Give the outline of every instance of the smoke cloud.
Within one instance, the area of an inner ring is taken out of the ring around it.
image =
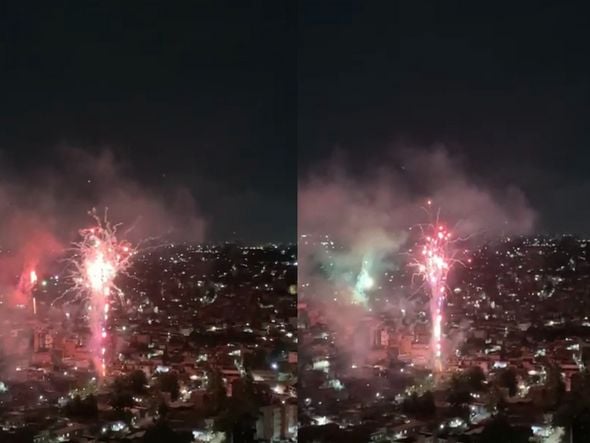
[[[410,226],[428,221],[424,209],[428,200],[441,209],[441,213],[449,223],[456,223],[461,235],[476,233],[482,235],[521,234],[530,232],[534,225],[535,215],[522,192],[511,185],[498,190],[487,189],[476,183],[456,160],[452,159],[443,147],[425,151],[405,150],[399,155],[403,169],[388,170],[384,165],[376,168],[372,174],[355,177],[348,174],[345,166],[337,163],[311,173],[299,186],[299,231],[305,233],[328,233],[344,244],[353,248],[379,245],[383,248],[398,247],[404,242],[402,233]]]
[[[107,210],[110,222],[122,224],[120,230],[129,241],[136,243],[148,237],[154,237],[162,240],[199,242],[205,238],[205,221],[188,189],[176,185],[154,186],[155,179],[148,185],[132,178],[136,171],[116,158],[111,151],[105,149],[96,153],[85,150],[68,147],[60,147],[52,165],[40,165],[33,171],[15,171],[13,167],[0,167],[0,289],[5,296],[14,296],[13,302],[24,303],[26,296],[20,288],[24,287],[22,280],[30,269],[36,269],[38,273],[43,273],[45,268],[63,254],[77,237],[79,229],[87,227],[95,221],[87,214],[95,208],[100,216]]]
[[[349,334],[364,318],[358,312],[368,313],[373,308],[369,303],[363,311],[339,302],[358,296],[358,271],[366,266],[377,282],[385,280],[389,272],[407,266],[408,252],[411,247],[411,228],[419,224],[430,223],[438,214],[458,237],[472,237],[471,247],[477,242],[500,236],[530,233],[535,223],[535,213],[520,190],[508,184],[504,188],[494,189],[487,187],[441,146],[427,150],[419,149],[397,149],[387,162],[365,171],[351,173],[351,166],[341,161],[333,161],[317,168],[300,182],[298,207],[299,245],[299,267],[300,297],[311,304],[315,302],[331,304],[326,313],[330,327],[337,330],[346,347],[350,348],[354,340]],[[392,294],[398,309],[416,309],[414,300],[410,300],[410,287],[405,294]]]

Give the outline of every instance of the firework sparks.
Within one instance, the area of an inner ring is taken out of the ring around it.
[[[353,302],[360,304],[367,305],[368,301],[366,292],[372,289],[374,285],[374,280],[371,276],[369,272],[369,268],[370,266],[368,260],[363,260],[362,267],[360,272],[357,277],[353,292]]]
[[[17,291],[22,294],[24,294],[29,297],[34,287],[37,283],[37,273],[32,265],[26,265],[24,270],[20,277],[17,287]]]
[[[37,283],[38,279],[36,271],[34,269],[30,271],[29,276],[29,283],[31,288],[35,286]],[[36,298],[34,295],[32,299],[33,307],[33,314],[36,315],[37,313]]]
[[[29,274],[29,277],[30,285],[33,286],[37,283],[38,277],[37,279],[37,274],[35,270],[31,270]]]
[[[37,275],[33,263],[27,263],[24,267],[19,279],[18,283],[14,291],[15,300],[25,305],[33,303],[33,311],[36,312],[35,300],[32,296],[33,290],[37,283]]]
[[[448,273],[454,263],[459,262],[455,258],[450,246],[455,240],[450,232],[444,225],[437,222],[433,225],[429,225],[426,230],[422,227],[423,236],[419,250],[420,254],[413,264],[417,269],[417,273],[422,277],[430,292],[430,307],[432,327],[432,333],[433,365],[435,370],[440,372],[442,368],[442,331],[443,311],[446,294]],[[429,200],[428,205],[432,205]]]
[[[123,296],[121,289],[115,283],[116,277],[128,269],[131,259],[135,252],[130,243],[118,240],[117,235],[117,227],[110,224],[106,219],[102,220],[93,213],[96,223],[94,227],[81,230],[80,234],[83,239],[75,245],[77,253],[73,260],[74,266],[73,280],[77,294],[88,299],[88,307],[94,346],[99,349],[101,374],[106,375],[107,324],[109,316],[110,307],[114,296],[121,301]]]

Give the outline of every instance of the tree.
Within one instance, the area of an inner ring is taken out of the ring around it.
[[[261,349],[256,349],[250,352],[249,352],[244,355],[244,367],[249,370],[261,368],[268,368],[268,363],[266,357],[267,357],[266,353]]]
[[[451,379],[449,391],[447,396],[447,400],[451,405],[456,407],[461,406],[469,402],[471,398],[469,387],[466,381],[466,378],[458,375],[456,375]]]
[[[462,417],[466,422],[469,418],[469,409],[467,405],[471,400],[471,394],[466,377],[456,375],[451,380],[450,387],[447,396],[447,400],[451,407],[449,411],[450,415],[456,417]]]
[[[113,408],[118,411],[122,411],[126,408],[134,407],[134,401],[131,393],[126,390],[122,391],[114,391],[111,395],[110,403]]]
[[[66,416],[73,418],[91,419],[96,417],[98,413],[97,400],[94,395],[89,395],[82,400],[80,396],[76,396],[65,405],[63,411]]]
[[[90,418],[98,416],[98,402],[96,397],[92,394],[91,394],[87,396],[82,400],[82,408],[85,416]]]
[[[560,368],[554,364],[549,364],[546,368],[546,377],[544,393],[544,407],[548,410],[553,410],[562,402],[565,392],[565,384],[561,376]]]
[[[511,367],[503,369],[497,374],[497,381],[499,386],[503,387],[508,389],[509,396],[513,396],[516,394],[518,386],[517,374],[515,369]]]
[[[125,408],[132,407],[134,404],[134,402],[130,387],[128,378],[122,376],[117,378],[113,381],[112,388],[110,399],[110,405],[114,408],[117,415],[121,415]]]
[[[419,410],[424,416],[429,417],[434,415],[436,411],[436,408],[434,396],[431,391],[426,391],[419,399]]]
[[[8,359],[6,356],[5,352],[1,349],[0,350],[0,374],[3,374],[8,364]]]
[[[169,412],[169,408],[165,401],[163,401],[159,404],[158,409],[158,414],[159,418],[163,420],[166,419],[167,416]]]
[[[405,414],[410,415],[416,414],[417,408],[418,396],[416,392],[412,392],[411,395],[405,398],[402,403],[402,410]]]
[[[30,443],[34,441],[35,436],[37,433],[34,429],[29,426],[10,432],[11,431],[5,431],[0,428],[0,442],[21,443]]]
[[[111,387],[114,392],[120,392],[128,390],[129,386],[129,383],[127,378],[123,376],[120,376],[115,378],[113,382]]]
[[[162,363],[165,367],[166,366],[170,363],[170,359],[168,350],[168,346],[165,346],[162,356]]]
[[[173,372],[167,372],[161,374],[159,378],[159,384],[161,392],[168,392],[172,401],[176,401],[179,397],[180,389],[177,374]]]
[[[487,401],[486,405],[488,410],[492,413],[498,411],[502,412],[505,406],[503,399],[502,393],[497,385],[493,385],[490,389],[487,395]]]
[[[164,442],[169,443],[188,443],[192,441],[192,435],[189,433],[178,433],[171,429],[166,422],[160,421],[146,431],[143,440],[144,443],[160,443]]]
[[[512,427],[506,417],[502,415],[498,415],[491,420],[484,428],[481,434],[479,442],[482,443],[496,443],[500,442],[509,443],[528,443],[531,432],[529,428],[525,429],[517,429]]]
[[[128,379],[128,383],[130,388],[133,393],[140,394],[145,393],[148,382],[147,378],[143,370],[136,370],[129,374]]]
[[[64,412],[66,416],[70,417],[74,417],[78,415],[80,411],[81,407],[81,397],[77,394],[73,399],[69,400],[64,407]]]
[[[259,394],[255,386],[251,376],[248,372],[245,377],[235,382],[233,392],[232,400],[227,406],[224,412],[220,415],[216,421],[215,426],[217,430],[225,432],[227,436],[236,441],[247,443],[254,441],[256,420],[257,420],[261,403]]]
[[[227,399],[227,395],[225,385],[221,373],[217,370],[210,370],[208,374],[208,382],[207,391],[210,398],[210,402],[213,413],[217,413],[223,408],[225,404]]]
[[[554,415],[554,424],[557,426],[563,426],[566,430],[565,441],[575,443],[587,441],[587,436],[590,435],[590,373],[587,369],[583,372],[578,374],[572,378],[572,389],[564,397],[562,403]]]
[[[420,397],[414,392],[402,402],[402,409],[405,414],[424,418],[433,416],[436,411],[436,408],[434,400],[434,395],[429,391],[428,391]]]
[[[467,383],[472,390],[478,392],[485,390],[485,386],[484,382],[486,381],[486,377],[484,372],[482,368],[478,366],[473,366],[466,371],[464,375]]]

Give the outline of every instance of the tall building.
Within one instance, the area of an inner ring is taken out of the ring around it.
[[[264,406],[261,409],[261,415],[257,423],[257,439],[270,442],[281,441],[287,439],[296,438],[297,432],[297,405],[293,403]]]

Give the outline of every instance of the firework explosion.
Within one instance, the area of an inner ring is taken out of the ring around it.
[[[454,240],[451,233],[439,222],[433,225],[428,225],[426,229],[421,226],[423,235],[421,240],[420,255],[413,264],[417,269],[418,274],[422,277],[430,292],[430,307],[432,327],[432,335],[431,344],[433,351],[433,369],[438,372],[442,371],[442,332],[443,310],[447,287],[447,275],[453,264],[458,261],[454,257],[450,247]]]
[[[87,299],[91,329],[95,348],[100,350],[100,359],[99,363],[101,375],[106,376],[106,361],[107,327],[110,307],[114,297],[122,301],[123,293],[115,282],[116,277],[128,269],[131,259],[135,252],[130,243],[117,240],[117,227],[110,224],[106,219],[102,220],[93,214],[96,223],[94,227],[81,230],[80,234],[83,240],[76,244],[76,253],[73,259],[74,269],[73,279],[75,286],[75,290],[78,295]]]

